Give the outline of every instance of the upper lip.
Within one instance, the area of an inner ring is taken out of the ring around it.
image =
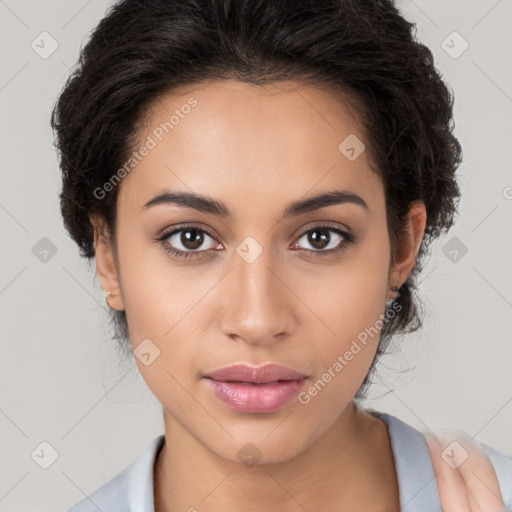
[[[267,364],[257,367],[252,366],[242,363],[222,368],[206,374],[205,377],[220,381],[233,381],[255,383],[267,383],[282,380],[301,380],[307,377],[307,376],[288,367],[277,364]]]

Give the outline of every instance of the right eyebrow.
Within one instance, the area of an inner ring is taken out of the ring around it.
[[[225,204],[209,197],[187,192],[173,192],[167,189],[165,189],[144,204],[141,208],[142,212],[154,206],[165,204],[172,204],[219,216],[230,217],[231,214]]]

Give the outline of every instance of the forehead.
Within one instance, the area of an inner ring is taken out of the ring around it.
[[[227,204],[243,203],[245,199],[261,198],[261,207],[302,197],[314,189],[325,190],[344,188],[364,197],[367,202],[382,201],[382,187],[379,179],[371,169],[367,151],[362,150],[366,138],[351,106],[324,88],[292,82],[280,82],[263,86],[257,86],[234,80],[219,80],[181,88],[157,98],[139,125],[138,140],[134,152],[145,146],[150,148],[124,178],[119,193],[119,203],[131,208],[140,206],[163,188],[191,191],[218,198]],[[360,154],[355,160],[347,157],[346,148],[353,145]]]

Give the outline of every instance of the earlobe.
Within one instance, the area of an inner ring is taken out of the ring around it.
[[[114,309],[119,310],[124,310],[124,305],[120,289],[118,271],[114,254],[114,248],[108,231],[103,220],[96,217],[90,217],[94,232],[94,246],[95,252],[96,270],[102,286],[105,292],[105,298],[108,305]]]

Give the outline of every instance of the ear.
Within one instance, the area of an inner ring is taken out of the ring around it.
[[[120,311],[125,309],[124,303],[122,298],[117,265],[114,253],[114,249],[108,229],[104,220],[97,216],[91,214],[90,219],[94,232],[94,241],[96,270],[105,293],[111,292],[111,294],[107,299],[110,306],[115,309]]]
[[[408,216],[408,222],[406,227],[404,233],[400,235],[399,246],[396,259],[390,267],[389,289],[394,286],[400,287],[406,280],[413,269],[416,262],[418,251],[425,232],[427,217],[425,203],[418,201],[411,204]],[[388,298],[394,298],[393,294]]]

